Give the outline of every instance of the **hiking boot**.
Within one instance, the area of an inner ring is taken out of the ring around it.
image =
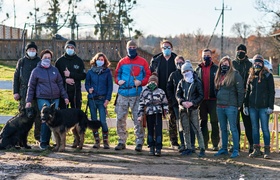
[[[200,150],[200,154],[199,152],[198,157],[204,157],[205,155],[205,149],[201,148]]]
[[[142,144],[137,144],[136,148],[135,146],[135,151],[140,152],[142,151]]]
[[[155,150],[154,146],[151,146],[150,148],[149,155],[151,156],[155,155]]]
[[[179,148],[180,144],[179,146],[178,142],[172,142],[171,144],[172,148]]]
[[[216,153],[215,152],[214,156],[227,155],[228,155],[228,150],[226,149],[221,149]]]
[[[100,143],[95,143],[93,146],[93,148],[97,148],[96,149],[100,148]]]
[[[45,150],[50,146],[46,143],[43,142],[39,144],[39,148],[42,150]]]
[[[115,150],[121,150],[126,149],[126,145],[122,143],[119,143],[115,148]]]
[[[233,150],[232,154],[231,154],[230,158],[234,158],[239,156],[239,151],[237,150]]]
[[[186,149],[180,154],[183,155],[191,155],[192,153],[192,149]]]
[[[218,151],[219,150],[218,146],[214,146],[212,149],[212,151]]]
[[[161,149],[156,149],[155,154],[155,156],[161,156]]]
[[[108,137],[108,132],[102,132],[103,134],[103,145],[104,149],[110,149]]]
[[[182,144],[178,150],[180,153],[184,151],[185,150],[185,146],[183,145]]]
[[[254,147],[253,149],[253,145],[250,145],[249,148],[249,152],[248,150],[249,154],[253,153]]]
[[[264,159],[270,159],[269,154],[270,156],[270,146],[265,146],[264,149],[265,150],[264,153]]]
[[[100,148],[100,141],[99,134],[98,130],[93,130],[93,134],[95,141],[95,145],[94,143],[93,148]]]
[[[254,144],[253,147],[254,147],[254,151],[250,154],[249,153],[249,157],[253,158],[262,156],[263,153],[260,151],[260,145],[258,144]]]

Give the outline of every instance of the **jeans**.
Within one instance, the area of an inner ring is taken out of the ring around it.
[[[44,143],[45,145],[49,145],[49,143],[51,135],[51,131],[50,129],[45,122],[42,122],[41,125],[40,139],[40,143]],[[59,99],[49,100],[51,99],[37,99],[38,107],[41,112],[42,108],[44,105],[45,103],[48,107],[49,106],[53,103],[55,103],[55,107],[57,110],[59,103]]]
[[[252,125],[253,137],[253,143],[256,144],[260,144],[260,131],[259,133],[260,125],[261,122],[261,128],[263,133],[263,137],[265,146],[269,146],[270,144],[270,140],[269,123],[269,114],[266,113],[267,108],[259,108],[261,109],[253,108],[249,108],[249,112],[251,120]]]
[[[156,147],[157,150],[162,149],[162,114],[160,113],[156,113],[158,114],[146,115],[147,119],[147,123],[148,133],[147,143],[149,147]]]
[[[219,141],[220,141],[219,130],[218,120],[217,116],[216,107],[216,100],[204,100],[200,105],[199,109],[199,113],[201,122],[200,125],[204,140],[205,145],[207,148],[209,140],[208,121],[208,113],[210,117],[210,121],[212,130],[211,135],[211,139],[213,147],[218,147]]]
[[[106,120],[106,110],[104,106],[104,104],[105,100],[98,100],[88,99],[91,116],[91,119],[94,120],[98,120],[97,113],[97,109],[99,113],[99,117],[101,124],[103,133],[104,132],[108,132],[108,128]]]
[[[232,134],[233,142],[233,150],[239,150],[239,137],[237,127],[237,118],[238,108],[234,106],[230,106],[222,107],[217,106],[217,112],[218,118],[220,125],[221,132],[222,138],[222,149],[227,149],[228,145],[228,132],[227,127],[229,121],[230,129]]]

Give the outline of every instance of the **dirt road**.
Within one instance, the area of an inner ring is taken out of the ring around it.
[[[17,150],[6,152],[0,150],[0,175],[1,179],[108,179],[112,180],[117,179],[158,179],[156,180],[165,179],[280,179],[280,154],[275,152],[271,154],[272,159],[267,160],[260,158],[253,159],[249,158],[246,152],[241,152],[239,157],[230,160],[229,156],[213,157],[214,152],[210,151],[206,151],[207,156],[199,159],[195,153],[190,156],[182,156],[174,150],[170,148],[164,148],[161,157],[148,156],[148,148],[144,146],[144,151],[140,153],[134,151],[134,146],[128,146],[126,150],[120,151],[100,149],[98,150],[92,149],[90,145],[86,145],[82,151],[74,150],[68,146],[65,153],[54,153],[50,151],[41,151],[35,146],[31,151]]]

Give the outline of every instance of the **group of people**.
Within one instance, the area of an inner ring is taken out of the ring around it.
[[[114,81],[119,86],[115,104],[115,110],[117,117],[117,132],[119,139],[115,150],[122,150],[126,148],[127,133],[126,128],[126,121],[129,114],[134,124],[136,151],[141,152],[144,142],[145,133],[143,125],[147,125],[148,132],[147,137],[147,144],[150,149],[149,155],[161,156],[162,142],[162,117],[169,119],[169,136],[172,147],[177,148],[182,155],[189,155],[195,152],[195,136],[198,140],[200,157],[205,156],[205,150],[208,150],[209,135],[208,124],[208,114],[210,118],[212,150],[217,152],[214,156],[225,155],[232,151],[231,158],[239,157],[240,143],[240,113],[244,124],[246,136],[249,142],[249,157],[262,157],[263,153],[260,149],[260,122],[263,133],[264,141],[264,158],[269,158],[270,148],[269,116],[273,111],[275,93],[273,76],[264,65],[264,58],[260,55],[255,55],[253,65],[248,59],[246,46],[242,44],[238,45],[236,51],[236,59],[232,60],[227,56],[223,57],[217,66],[212,60],[212,52],[209,48],[202,51],[202,61],[194,71],[191,60],[185,60],[182,56],[174,54],[172,42],[165,40],[160,43],[162,52],[154,56],[149,65],[147,60],[137,54],[137,44],[133,41],[128,41],[126,47],[127,55],[118,62],[114,75]],[[81,80],[85,79],[85,87],[88,93],[88,105],[92,120],[101,122],[104,149],[109,149],[108,128],[106,121],[106,108],[112,97],[113,85],[112,75],[109,68],[110,62],[104,53],[97,53],[90,62],[91,68],[86,72],[83,61],[75,53],[76,45],[74,41],[67,41],[65,45],[65,52],[52,67],[51,60],[53,55],[50,50],[43,50],[38,58],[37,45],[33,42],[26,44],[26,55],[18,61],[14,77],[14,100],[20,100],[20,108],[37,106],[40,111],[43,104],[55,103],[57,108],[68,108],[68,103],[73,108],[81,108]],[[35,123],[35,137],[40,143],[40,148],[45,149],[49,146],[51,133],[48,127],[38,118]],[[98,129],[92,131],[95,141],[93,148],[100,148],[100,139]],[[233,144],[232,148],[228,150],[228,123],[232,134]],[[219,150],[220,135],[221,131],[221,147]]]

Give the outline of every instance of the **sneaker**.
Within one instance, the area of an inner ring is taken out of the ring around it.
[[[46,150],[48,148],[48,144],[47,143],[43,143],[43,142],[39,144],[39,148],[43,150]]]
[[[119,143],[115,148],[115,150],[121,150],[126,149],[126,145],[121,143]]]
[[[179,146],[178,142],[172,142],[171,144],[172,148],[179,148],[180,144]]]
[[[200,154],[199,152],[198,157],[204,157],[205,155],[205,149],[201,148],[200,150]]]
[[[155,154],[155,156],[161,156],[161,150],[160,149],[156,149]]]
[[[186,149],[180,154],[183,155],[191,155],[192,153],[192,149]]]
[[[215,145],[212,149],[212,151],[218,151],[220,149],[216,146]]]
[[[238,150],[233,150],[232,154],[231,154],[230,158],[234,158],[239,156],[239,154]]]
[[[149,155],[151,156],[155,155],[155,150],[154,146],[151,146],[150,148]]]
[[[183,145],[181,146],[180,147],[178,150],[180,153],[184,151],[185,150],[185,146]]]
[[[140,152],[142,151],[142,144],[137,144],[136,148],[135,146],[135,151]]]
[[[228,150],[226,149],[221,149],[216,153],[215,152],[214,156],[227,155],[228,155]]]

